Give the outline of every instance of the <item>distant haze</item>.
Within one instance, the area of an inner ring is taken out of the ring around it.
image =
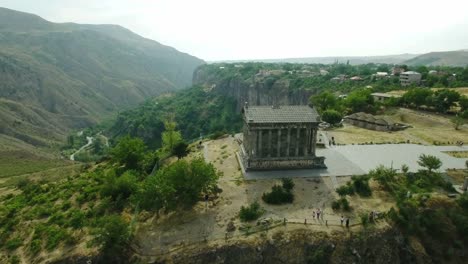
[[[353,1],[339,0],[316,1],[304,0],[270,1],[264,0],[235,0],[230,1],[218,0],[156,0],[152,1],[142,0],[49,0],[45,1],[31,0],[0,0],[0,6],[26,12],[33,13],[53,22],[68,22],[102,24],[119,24],[143,36],[173,47],[208,61],[221,60],[271,59],[303,57],[340,56],[368,56],[410,53],[419,54],[434,51],[468,49],[468,0],[447,0],[442,2],[433,0],[419,1],[396,0],[392,1],[358,0]]]

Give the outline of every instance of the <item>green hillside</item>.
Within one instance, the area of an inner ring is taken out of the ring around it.
[[[205,136],[218,132],[236,132],[240,131],[241,125],[241,117],[240,112],[236,111],[236,99],[207,90],[199,86],[194,86],[189,89],[177,92],[174,96],[158,98],[148,101],[136,108],[126,111],[120,113],[114,123],[109,128],[107,133],[115,139],[127,135],[142,138],[149,147],[156,148],[161,146],[161,134],[164,130],[164,121],[172,118],[177,122],[179,131],[180,130],[184,138],[189,141],[198,138],[200,135]]]
[[[70,23],[59,24],[49,22],[37,16],[6,9],[0,7],[0,133],[18,138],[30,144],[37,146],[47,145],[51,142],[61,142],[70,129],[86,127],[115,112],[135,105],[149,97],[183,88],[191,84],[193,70],[204,61],[138,35],[122,27],[113,25],[82,25]]]
[[[464,50],[460,50],[458,51],[436,52],[432,52],[424,54],[408,60],[403,63],[405,64],[415,66],[423,65],[426,66],[457,66],[464,67],[468,65],[468,51]]]

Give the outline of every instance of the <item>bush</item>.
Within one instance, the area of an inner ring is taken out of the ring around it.
[[[343,210],[347,211],[351,211],[349,210],[351,209],[349,203],[347,199],[343,197],[343,198],[340,199],[341,207],[342,205]]]
[[[288,178],[283,178],[282,181],[282,187],[286,190],[291,192],[294,187],[294,183],[292,179]]]
[[[36,255],[41,251],[42,247],[42,241],[38,238],[33,240],[32,239],[30,246],[30,250],[33,255]]]
[[[263,210],[260,206],[258,202],[254,202],[247,207],[241,206],[241,208],[239,214],[241,221],[252,221],[257,219],[263,214]]]
[[[7,241],[5,245],[6,249],[11,251],[16,249],[22,245],[22,239],[18,237],[11,239]]]
[[[354,176],[352,177],[354,190],[361,196],[366,197],[368,197],[372,195],[372,191],[369,185],[369,177],[367,176]]]
[[[332,209],[335,210],[339,210],[341,206],[340,202],[335,200],[335,201],[332,202]]]
[[[267,203],[270,204],[277,204],[292,203],[294,199],[294,196],[291,191],[289,191],[285,190],[282,186],[278,185],[274,185],[272,188],[272,191],[268,193],[264,193],[262,196],[262,200]]]
[[[327,110],[323,112],[321,116],[323,121],[324,121],[333,125],[340,123],[343,117],[338,111],[334,110]]]
[[[334,210],[338,210],[343,209],[345,211],[350,211],[351,208],[350,207],[348,200],[344,197],[343,197],[338,200],[333,201],[332,204],[332,209]]]
[[[130,229],[127,223],[118,215],[111,215],[105,217],[101,219],[94,242],[96,244],[102,247],[105,255],[118,255],[123,252],[130,237]]]
[[[20,264],[20,259],[17,255],[13,255],[10,259],[10,264]]]
[[[360,216],[361,222],[364,227],[367,227],[369,224],[370,223],[368,215],[365,213],[364,213],[360,214]]]
[[[341,186],[335,190],[341,196],[350,195],[354,195],[354,188],[348,181],[348,184]]]

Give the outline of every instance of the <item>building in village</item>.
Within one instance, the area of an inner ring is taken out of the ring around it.
[[[407,71],[400,74],[400,82],[402,86],[408,86],[412,84],[420,84],[422,76],[420,73],[413,71]]]
[[[319,116],[316,110],[308,106],[249,106],[247,103],[242,110],[244,123],[243,132],[243,139],[240,154],[245,170],[264,170],[287,169],[325,168],[324,157],[318,157],[315,155],[318,126],[321,121]]]
[[[401,98],[401,95],[385,93],[372,93],[371,95],[373,96],[374,100],[374,101],[379,102],[384,102],[390,100],[392,98]]]

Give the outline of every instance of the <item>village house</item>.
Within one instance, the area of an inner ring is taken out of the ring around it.
[[[407,71],[400,74],[400,82],[402,86],[408,86],[412,84],[420,84],[422,76],[420,73],[413,71]]]
[[[372,93],[371,95],[373,96],[374,100],[374,101],[379,102],[383,102],[387,101],[392,98],[399,98],[402,96],[400,95],[384,93]]]

